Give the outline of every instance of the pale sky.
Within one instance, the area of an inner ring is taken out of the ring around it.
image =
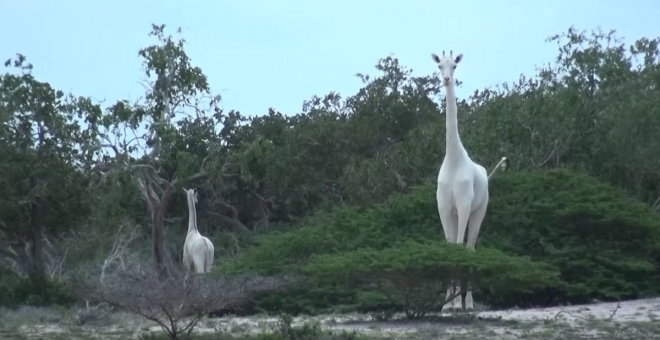
[[[21,52],[34,64],[38,79],[66,92],[113,102],[120,99],[135,99],[145,93],[137,81],[143,76],[138,50],[157,41],[147,36],[153,23],[167,25],[167,33],[173,33],[180,26],[187,41],[187,53],[209,78],[213,90],[223,96],[223,108],[227,111],[234,109],[248,115],[264,115],[270,106],[286,114],[299,113],[303,100],[337,90],[344,97],[353,95],[362,85],[354,73],[376,74],[374,67],[378,60],[392,54],[415,75],[429,74],[437,70],[429,54],[450,50],[465,54],[455,76],[465,83],[457,92],[460,100],[475,90],[518,79],[520,74],[533,75],[537,66],[553,60],[557,56],[555,44],[543,42],[547,36],[564,32],[571,26],[588,30],[601,26],[605,30],[614,29],[629,42],[644,36],[651,38],[660,36],[658,21],[660,2],[650,0],[600,1],[574,0],[539,1],[519,0],[458,0],[452,1],[430,0],[333,0],[215,0],[182,1],[160,0],[58,0],[0,0],[0,59],[5,60]]]

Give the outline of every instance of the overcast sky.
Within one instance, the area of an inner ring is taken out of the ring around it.
[[[156,41],[148,36],[152,23],[166,24],[171,34],[180,26],[188,43],[186,49],[194,65],[201,67],[210,80],[213,90],[222,94],[224,110],[236,109],[247,115],[263,115],[270,106],[286,114],[300,113],[303,100],[337,90],[345,97],[354,94],[361,84],[355,73],[377,74],[374,66],[379,59],[392,54],[417,75],[430,74],[436,69],[429,54],[451,49],[465,56],[455,75],[465,83],[458,92],[459,100],[479,89],[506,81],[516,81],[520,74],[533,75],[537,66],[556,58],[556,44],[543,42],[547,36],[567,31],[572,24],[579,29],[614,29],[629,42],[644,36],[651,38],[660,36],[660,2],[650,0],[600,1],[574,0],[539,1],[519,0],[454,0],[332,0],[210,0],[188,1],[154,0],[58,0],[0,0],[0,57],[3,61],[20,51],[34,64],[38,79],[66,92],[110,101],[141,96],[145,92],[137,82],[142,76],[138,50]]]

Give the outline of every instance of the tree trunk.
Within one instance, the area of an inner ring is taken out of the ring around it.
[[[34,274],[43,278],[46,274],[45,269],[43,252],[44,246],[42,231],[41,220],[41,214],[40,203],[35,203],[34,214],[32,220],[32,243],[30,247],[30,256],[32,260],[32,265]]]
[[[21,267],[25,273],[31,278],[42,278],[46,276],[43,249],[44,251],[43,228],[43,211],[44,201],[41,197],[37,195],[26,204],[30,206],[27,208],[29,221],[26,228],[27,236],[30,240],[28,248],[24,240],[17,236],[10,242],[10,246],[14,253],[6,250],[0,250],[0,255],[11,259]],[[34,176],[30,176],[30,189],[34,190],[37,186],[38,179]]]
[[[29,235],[33,240],[29,246],[28,248],[25,242],[20,240],[14,240],[10,242],[11,251],[9,250],[0,249],[0,255],[11,260],[19,266],[29,278],[46,277],[45,266],[43,262],[43,238],[38,235]],[[26,252],[26,248],[30,249]],[[42,240],[35,242],[35,240]]]
[[[163,280],[168,277],[167,267],[165,264],[164,233],[164,218],[165,206],[164,202],[162,202],[155,206],[152,215],[152,250],[155,261],[156,269],[160,279]]]

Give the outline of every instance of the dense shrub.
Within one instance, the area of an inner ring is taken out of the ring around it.
[[[333,253],[343,251],[351,251],[363,248],[385,249],[405,240],[410,240],[422,242],[429,239],[440,239],[442,234],[433,195],[429,196],[429,187],[415,188],[409,195],[396,195],[386,203],[369,209],[362,209],[351,207],[338,207],[329,212],[322,213],[306,222],[303,228],[286,232],[272,233],[261,236],[256,242],[256,246],[249,251],[240,262],[227,266],[234,270],[255,270],[267,273],[299,269],[300,265],[306,263],[312,255]]]
[[[560,277],[553,285],[537,287],[527,292],[481,291],[475,298],[487,303],[503,307],[518,304],[547,304],[561,301],[580,302],[592,299],[608,300],[639,297],[658,293],[660,289],[658,269],[660,229],[660,218],[645,205],[627,197],[624,193],[591,177],[567,170],[500,174],[491,184],[491,199],[489,209],[477,247],[477,254],[498,250],[512,255],[527,256],[533,261],[560,269]],[[429,184],[414,188],[411,193],[394,195],[387,203],[368,209],[343,207],[318,215],[297,230],[262,235],[240,260],[226,265],[227,270],[238,271],[251,270],[267,273],[298,271],[310,266],[310,258],[350,252],[347,256],[383,256],[389,253],[379,252],[411,242],[429,246],[431,240],[441,241],[443,236],[435,202],[435,185]],[[373,297],[374,290],[345,281],[330,283],[312,279],[295,291],[257,300],[256,307],[270,311],[282,309],[291,312],[315,312],[329,308],[376,310],[383,306],[368,306],[360,296],[367,296],[382,304],[382,300]],[[318,270],[313,275],[319,276],[322,271]],[[350,266],[362,265],[357,261]],[[349,266],[349,260],[341,266]]]
[[[75,300],[68,289],[61,283],[44,278],[33,277],[35,278],[20,277],[10,270],[0,268],[0,306],[3,306],[12,308],[20,305],[39,306],[44,306],[59,305],[66,306],[72,304]]]
[[[367,284],[386,297],[388,301],[401,305],[407,316],[411,318],[423,316],[430,311],[439,309],[444,303],[443,295],[453,280],[469,280],[475,292],[522,293],[552,285],[558,281],[558,272],[550,266],[540,263],[535,263],[525,258],[506,255],[495,249],[482,249],[477,252],[471,251],[457,245],[449,244],[443,240],[422,243],[407,241],[395,246],[379,250],[365,248],[350,252],[313,256],[310,263],[302,269],[313,277],[334,280],[353,279],[357,285]]]
[[[646,205],[629,197],[621,191],[586,175],[566,170],[545,172],[507,173],[491,183],[491,201],[478,246],[497,248],[512,254],[523,255],[557,266],[561,271],[561,283],[550,297],[560,301],[585,302],[592,299],[609,300],[636,298],[660,293],[660,274],[658,270],[660,263],[660,217]],[[536,296],[536,303],[540,302]]]

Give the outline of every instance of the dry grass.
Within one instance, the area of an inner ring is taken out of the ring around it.
[[[455,339],[535,339],[539,340],[616,339],[660,339],[660,299],[639,301],[618,305],[606,304],[549,309],[481,312],[476,315],[445,315],[430,317],[419,321],[397,320],[385,322],[374,321],[370,316],[355,314],[292,318],[291,327],[299,329],[303,327],[324,329],[318,336],[324,339]],[[22,307],[17,310],[0,309],[0,339],[124,339],[141,337],[147,339],[164,339],[164,334],[157,324],[122,311],[115,311],[103,306],[86,306],[76,309]],[[227,317],[219,319],[202,318],[194,333],[194,339],[242,339],[267,332],[276,333],[268,339],[302,340],[282,331],[278,317],[254,316],[249,318],[237,317]]]

